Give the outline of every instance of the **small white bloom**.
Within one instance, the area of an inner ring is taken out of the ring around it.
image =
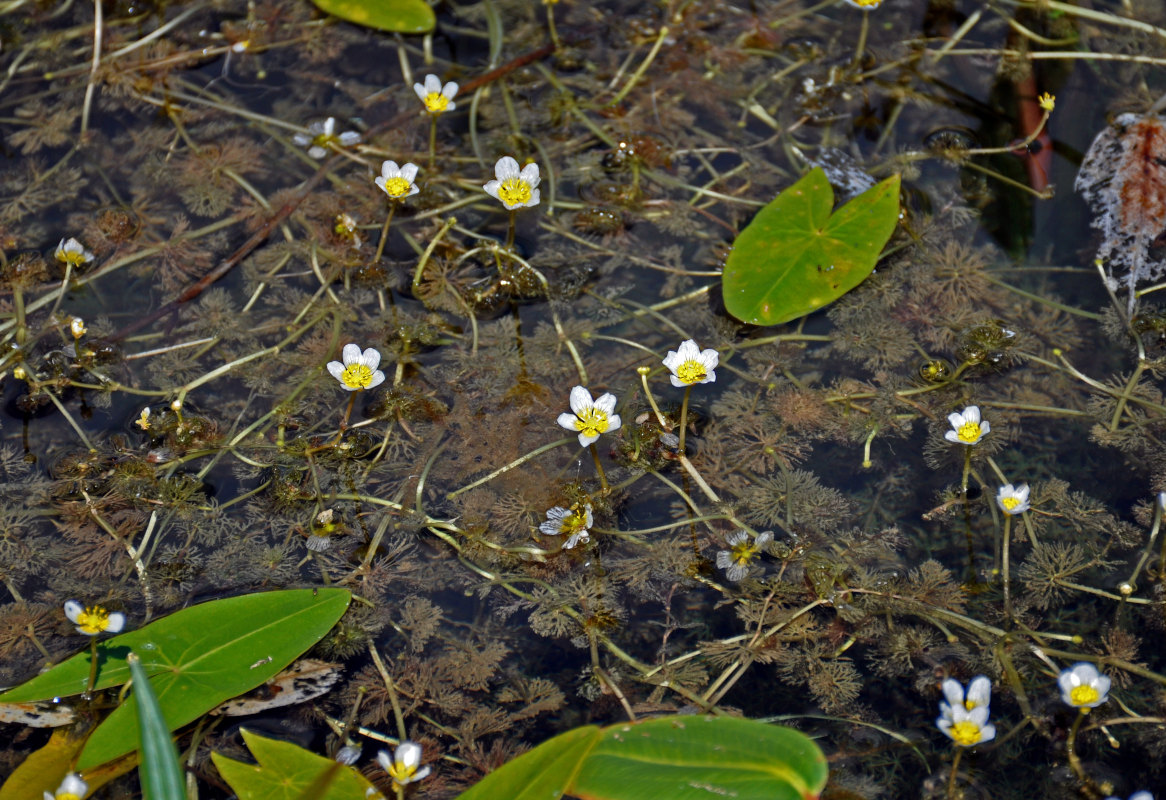
[[[75,238],[61,239],[54,257],[59,261],[77,267],[92,262],[95,257],[93,253],[87,249]]]
[[[986,420],[982,421],[978,406],[972,405],[965,408],[962,413],[952,413],[947,417],[953,429],[945,433],[945,438],[952,443],[968,445],[975,445],[991,430],[990,425]]]
[[[75,773],[68,773],[55,793],[51,794],[47,792],[43,792],[45,800],[80,800],[85,797],[88,791],[88,784]]]
[[[85,335],[87,328],[82,318],[78,317],[73,317],[70,321],[70,332],[75,339],[78,339]]]
[[[1148,791],[1143,790],[1136,792],[1130,796],[1129,800],[1154,800],[1153,795]],[[1120,798],[1115,796],[1106,797],[1106,800],[1120,800]]]
[[[662,363],[670,370],[670,379],[674,388],[716,382],[715,369],[719,362],[719,352],[711,348],[701,351],[695,341],[690,339],[682,342],[677,351],[670,351]]]
[[[612,393],[606,393],[593,401],[590,392],[582,386],[575,386],[571,391],[569,400],[572,413],[564,413],[559,415],[557,422],[560,426],[568,430],[577,431],[580,445],[585,447],[597,441],[602,433],[619,429],[622,423],[619,415],[615,414],[616,398]]]
[[[845,2],[853,7],[866,11],[877,9],[884,0],[845,0]]]
[[[342,355],[343,362],[332,361],[327,364],[327,371],[337,379],[345,390],[352,391],[375,388],[385,380],[385,374],[378,369],[381,356],[375,348],[368,348],[362,354],[358,345],[350,343],[343,348]]]
[[[151,411],[149,407],[145,407],[141,412],[134,424],[144,431],[150,429],[150,419]]]
[[[316,159],[323,159],[335,146],[351,146],[361,142],[361,135],[354,131],[346,131],[339,134],[335,133],[336,121],[334,117],[328,117],[324,122],[314,122],[309,125],[308,134],[300,133],[293,134],[293,140],[297,145],[308,148],[308,155]]]
[[[334,758],[338,763],[350,766],[354,764],[359,760],[362,749],[360,745],[346,745],[337,752]]]
[[[1093,708],[1107,702],[1111,679],[1101,674],[1093,664],[1086,662],[1080,662],[1061,672],[1058,679],[1063,701],[1070,706],[1081,708]]]
[[[111,613],[101,606],[94,606],[86,607],[73,599],[64,603],[64,611],[68,619],[75,625],[78,632],[91,637],[103,633],[118,633],[123,629],[125,622],[125,615],[119,612]]]
[[[1160,492],[1158,495],[1158,503],[1162,510],[1166,512],[1166,492]]]
[[[454,110],[456,106],[452,99],[457,95],[459,87],[456,82],[448,82],[443,85],[439,77],[434,74],[427,74],[424,85],[416,82],[413,88],[425,107],[427,112],[435,115]]]
[[[751,564],[759,553],[773,541],[773,533],[769,531],[759,533],[756,539],[752,539],[746,531],[740,530],[729,535],[725,540],[730,549],[717,552],[716,564],[718,568],[726,570],[726,575],[728,579],[735,582],[741,580],[748,574]]]
[[[946,700],[939,703],[941,715],[936,720],[937,727],[958,745],[967,747],[989,741],[995,737],[995,727],[988,723],[991,686],[990,680],[985,676],[976,676],[969,685],[966,694],[960,682],[950,678],[944,681],[942,688]]]
[[[380,177],[375,178],[374,183],[386,193],[391,200],[400,200],[419,192],[419,188],[414,184],[419,169],[415,164],[407,163],[400,167],[393,161],[383,161]]]
[[[1001,486],[996,497],[997,504],[1003,512],[1009,515],[1018,515],[1030,509],[1029,498],[1030,489],[1026,483],[1015,488],[1011,483]]]
[[[509,156],[505,156],[496,161],[495,172],[496,178],[483,186],[486,193],[498,200],[509,210],[539,205],[540,195],[538,188],[540,178],[538,165],[534,163],[528,164],[520,170],[517,160]]]
[[[586,543],[590,541],[589,530],[593,525],[593,513],[591,503],[583,504],[582,514],[577,506],[570,509],[559,506],[553,507],[547,511],[547,520],[540,524],[539,531],[545,535],[557,535],[570,534],[568,538],[563,545],[563,549],[573,549],[578,543]]]
[[[431,770],[428,766],[419,768],[422,754],[422,749],[420,745],[414,742],[405,740],[401,742],[391,757],[387,751],[380,751],[377,756],[377,761],[386,771],[392,779],[395,786],[402,786],[419,781],[429,775]]]

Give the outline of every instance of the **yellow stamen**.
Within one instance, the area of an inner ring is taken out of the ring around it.
[[[980,726],[971,721],[965,720],[954,723],[950,729],[950,734],[952,738],[958,745],[969,746],[979,743],[982,737]]]
[[[347,366],[341,374],[341,379],[344,384],[352,389],[363,389],[369,386],[373,377],[373,372],[369,367],[362,363],[355,363]]]
[[[405,196],[409,193],[410,185],[408,181],[402,177],[397,177],[387,178],[384,182],[384,190],[391,198],[399,198]]]
[[[1070,698],[1074,706],[1086,706],[1096,702],[1100,696],[1096,689],[1088,685],[1081,685],[1073,688],[1070,692]]]
[[[608,417],[605,412],[595,407],[590,407],[576,414],[575,428],[586,436],[597,436],[607,431],[609,427]]]
[[[427,94],[423,101],[427,111],[433,114],[438,114],[445,111],[450,100],[443,94],[434,92]]]
[[[693,360],[689,360],[682,363],[676,370],[677,378],[682,382],[686,384],[692,384],[701,382],[707,378],[707,371],[704,364],[698,361]]]
[[[525,205],[531,200],[531,187],[527,182],[518,177],[511,177],[502,182],[498,190],[498,197],[507,206]]]

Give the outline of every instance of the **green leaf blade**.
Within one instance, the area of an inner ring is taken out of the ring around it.
[[[827,781],[826,759],[812,740],[797,731],[751,720],[723,717],[682,716],[661,718],[598,729],[590,726],[555,737],[488,775],[478,785],[459,796],[458,800],[544,800],[569,794],[587,800],[707,800],[712,796],[732,797],[736,800],[809,800],[818,796]]]
[[[317,7],[327,13],[349,22],[366,27],[388,32],[412,34],[421,34],[433,31],[436,21],[433,9],[423,0],[312,0]]]
[[[149,678],[138,657],[131,653],[127,660],[133,679],[133,690],[137,700],[138,722],[141,733],[141,764],[139,768],[144,800],[185,800],[186,792],[183,770],[179,767],[177,751],[171,738],[170,729],[165,720],[151,686]]]
[[[832,214],[833,192],[823,171],[817,167],[766,205],[737,237],[723,272],[723,293],[726,309],[736,318],[754,325],[775,325],[795,320],[831,303],[860,284],[871,273],[898,220],[899,176],[893,176],[863,193]]]

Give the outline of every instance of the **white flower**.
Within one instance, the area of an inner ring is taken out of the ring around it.
[[[590,540],[589,530],[593,525],[593,513],[591,504],[587,503],[583,505],[581,514],[578,505],[570,509],[559,506],[553,507],[546,512],[547,520],[540,524],[539,531],[545,535],[558,535],[569,534],[569,537],[563,545],[563,549],[571,549],[581,542],[585,544]]]
[[[354,131],[346,131],[339,134],[335,134],[336,121],[334,117],[328,117],[324,122],[314,122],[309,125],[308,134],[300,133],[293,134],[293,140],[297,145],[308,147],[308,155],[316,159],[322,159],[328,154],[330,150],[338,146],[350,146],[361,142],[361,135]]]
[[[1107,702],[1111,679],[1099,673],[1095,665],[1085,662],[1080,662],[1061,672],[1058,679],[1063,701],[1070,706],[1081,708],[1093,708]]]
[[[1143,790],[1137,792],[1130,796],[1129,800],[1154,800],[1153,795],[1148,791]],[[1106,797],[1106,800],[1119,800],[1121,799],[1115,796]]]
[[[92,262],[95,257],[93,253],[85,248],[76,238],[61,239],[54,256],[57,260],[75,267]]]
[[[987,676],[976,676],[969,685],[966,694],[960,682],[950,678],[944,681],[942,688],[946,701],[940,701],[941,714],[936,721],[936,726],[959,746],[970,747],[995,738],[995,727],[988,722],[991,684]]]
[[[374,179],[375,184],[385,192],[391,200],[400,200],[419,192],[418,188],[414,182],[419,169],[415,164],[407,163],[399,168],[395,161],[383,161],[380,176]]]
[[[78,317],[72,317],[70,321],[70,332],[75,339],[78,339],[85,335],[87,328],[82,318]]]
[[[847,4],[865,11],[876,9],[880,6],[883,0],[845,0]]]
[[[434,74],[427,74],[424,85],[417,83],[413,84],[415,92],[424,105],[428,113],[436,115],[456,108],[453,98],[457,95],[459,87],[456,82],[448,82],[443,85],[439,77]]]
[[[498,200],[509,210],[525,207],[533,207],[540,203],[540,194],[537,188],[540,181],[538,164],[533,163],[527,164],[520,172],[518,162],[510,156],[504,156],[496,162],[495,170],[496,178],[483,186],[486,193]]]
[[[729,535],[725,540],[731,549],[717,552],[716,564],[718,568],[725,569],[728,579],[735,582],[740,580],[746,576],[753,560],[773,539],[773,533],[769,531],[761,533],[753,540],[746,531],[742,530]]]
[[[1030,509],[1029,498],[1030,489],[1026,483],[1015,488],[1011,483],[1001,486],[996,497],[997,504],[1003,512],[1009,515],[1018,515]]]
[[[1166,512],[1166,492],[1160,492],[1158,495],[1158,503],[1162,510]]]
[[[715,369],[719,362],[719,352],[711,348],[701,351],[694,340],[689,339],[681,343],[677,351],[670,351],[662,363],[670,370],[670,379],[673,387],[684,387],[696,384],[712,383],[716,381]]]
[[[342,355],[343,362],[332,361],[327,364],[327,369],[332,376],[337,379],[345,390],[354,391],[373,388],[381,384],[385,379],[384,373],[378,369],[381,356],[375,348],[367,348],[362,354],[358,345],[350,343],[343,348]]]
[[[145,407],[141,412],[138,419],[136,420],[134,424],[144,431],[150,429],[150,418],[151,412],[149,407]]]
[[[386,771],[392,779],[395,786],[402,786],[421,780],[430,774],[431,769],[427,766],[419,769],[422,753],[421,745],[407,740],[401,742],[391,758],[387,751],[380,751],[377,756],[377,761]]]
[[[86,607],[73,599],[64,603],[64,611],[68,619],[75,625],[78,632],[91,637],[103,633],[119,633],[125,625],[125,615],[119,612],[111,613],[101,606],[94,606]]]
[[[616,398],[612,393],[606,393],[593,401],[590,392],[582,386],[575,386],[571,391],[569,400],[572,413],[562,413],[557,419],[557,423],[566,430],[578,431],[578,439],[581,446],[587,446],[598,440],[601,434],[619,429],[622,425],[620,415],[615,414]]]
[[[88,791],[88,784],[75,773],[68,773],[54,794],[47,792],[43,792],[45,800],[82,800]]]
[[[982,422],[979,407],[974,405],[965,408],[962,413],[953,413],[947,416],[953,430],[945,432],[945,438],[950,442],[967,445],[975,445],[991,430],[990,425],[986,420]]]

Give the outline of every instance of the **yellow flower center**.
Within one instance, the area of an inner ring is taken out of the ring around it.
[[[55,254],[58,260],[75,268],[81,266],[86,263],[85,255],[83,251],[60,250]]]
[[[82,800],[78,795],[68,792],[64,792],[62,793],[58,793],[54,795],[55,800]]]
[[[498,190],[499,199],[507,206],[527,205],[531,198],[531,186],[519,177],[511,177],[502,182]]]
[[[1085,706],[1096,702],[1100,696],[1096,689],[1088,685],[1081,685],[1073,688],[1070,692],[1070,698],[1074,706]]]
[[[608,414],[596,407],[589,407],[578,413],[575,425],[577,430],[587,436],[597,436],[607,431],[609,427]]]
[[[95,635],[104,631],[108,628],[110,613],[102,607],[98,606],[88,607],[80,613],[76,622],[81,631],[87,635]]]
[[[341,374],[341,380],[348,387],[352,389],[363,389],[369,386],[373,377],[373,372],[369,367],[362,363],[355,363],[347,366]]]
[[[1017,497],[1003,497],[1000,501],[1005,510],[1010,512],[1016,509],[1020,505],[1020,501]]]
[[[739,566],[748,566],[758,552],[758,548],[754,547],[753,542],[748,540],[739,543],[732,546],[730,553],[731,558],[734,563]]]
[[[957,429],[957,436],[961,441],[969,444],[977,441],[981,436],[981,428],[979,424],[968,420]]]
[[[312,146],[328,149],[332,147],[334,143],[338,143],[338,138],[334,135],[322,133],[315,136],[311,141]]]
[[[856,4],[864,8],[876,8],[881,4],[883,0],[853,0]]]
[[[445,111],[450,100],[443,94],[435,92],[427,94],[423,101],[427,111],[432,114],[439,114]]]
[[[404,764],[396,761],[388,770],[389,775],[395,783],[403,785],[410,783],[413,776],[417,772],[417,767]]]
[[[384,181],[384,190],[391,198],[399,198],[405,196],[409,193],[410,183],[403,177],[398,176],[389,178]]]
[[[572,513],[561,520],[561,533],[573,535],[585,529],[586,525],[586,517],[574,510]]]
[[[950,729],[950,735],[955,743],[964,746],[969,746],[977,744],[981,741],[981,728],[975,723],[968,720],[963,720],[952,725]]]
[[[693,384],[707,379],[707,371],[703,363],[695,360],[688,360],[679,365],[676,371],[677,378],[682,382],[686,384]]]

